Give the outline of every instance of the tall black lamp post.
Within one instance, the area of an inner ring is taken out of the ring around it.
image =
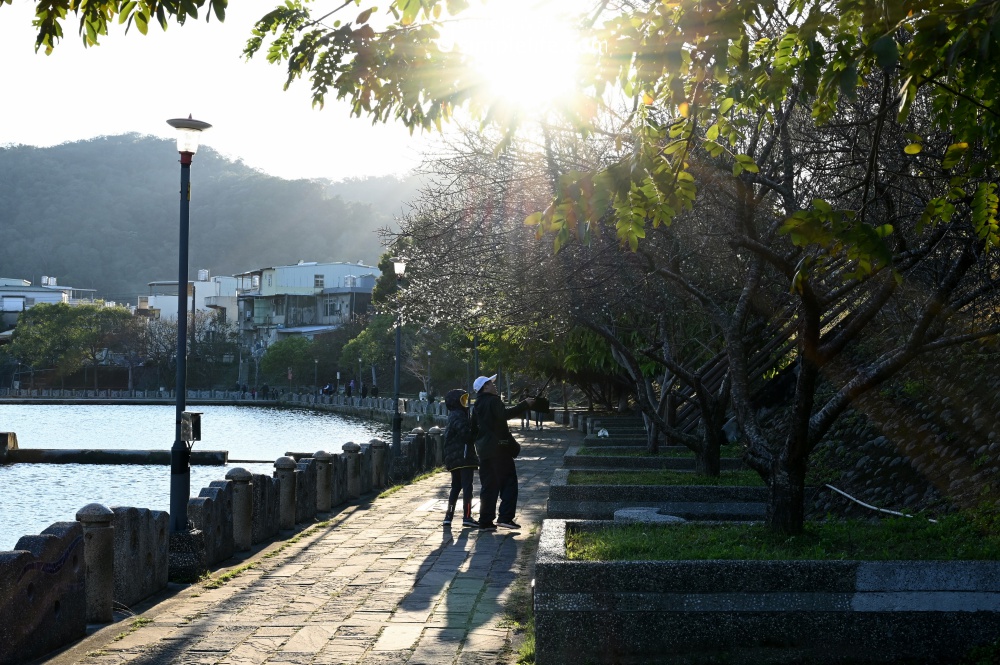
[[[398,454],[401,443],[401,415],[399,411],[400,387],[401,341],[401,331],[402,319],[400,310],[397,317],[395,336],[394,390],[394,413],[392,423],[392,440],[393,454]],[[397,283],[402,279],[405,272],[405,261],[401,258],[392,258]]]
[[[186,369],[189,220],[190,194],[190,169],[193,157],[198,148],[200,133],[212,126],[208,123],[192,119],[173,119],[166,121],[177,130],[177,148],[180,155],[181,170],[178,279],[177,345],[176,356],[176,434],[171,453],[170,516],[170,533],[187,532],[187,506],[190,495],[190,443],[200,438],[200,414],[186,414]]]

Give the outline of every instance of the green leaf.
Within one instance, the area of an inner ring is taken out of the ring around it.
[[[664,148],[664,153],[668,155],[672,154],[682,149],[687,145],[686,141],[680,140],[682,141],[676,141],[669,144]]]
[[[960,142],[949,146],[942,161],[942,168],[947,169],[953,168],[956,165],[961,161],[969,147],[968,143]]]
[[[734,104],[734,99],[730,97],[725,99],[720,106],[719,110],[719,114],[722,115],[726,114],[732,107]]]
[[[911,143],[904,148],[904,152],[909,155],[915,155],[919,154],[922,150],[922,145],[918,143]]]
[[[528,226],[536,226],[540,224],[542,220],[542,212],[537,212],[530,215],[524,220],[524,224]]]
[[[759,172],[759,168],[753,159],[747,155],[743,154],[739,154],[735,156],[736,161],[741,165],[742,169],[752,173],[756,173]]]
[[[888,36],[882,36],[873,43],[872,49],[879,67],[886,68],[894,67],[899,62],[899,54],[898,47],[894,39]]]
[[[367,23],[373,12],[375,8],[374,7],[370,7],[359,14],[355,22],[358,24],[362,24]]]

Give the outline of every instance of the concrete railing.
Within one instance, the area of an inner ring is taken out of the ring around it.
[[[0,665],[26,662],[83,637],[88,623],[110,623],[114,607],[130,607],[165,588],[169,579],[193,581],[214,565],[303,524],[313,523],[317,515],[440,465],[443,458],[443,432],[436,427],[427,432],[418,428],[407,434],[397,452],[378,438],[364,444],[345,443],[341,453],[321,452],[286,455],[275,461],[274,477],[233,468],[189,500],[188,513],[191,532],[168,534],[169,516],[166,512],[130,507],[107,508],[99,504],[88,504],[77,513],[75,521],[57,522],[38,535],[23,536],[11,552],[0,552]]]

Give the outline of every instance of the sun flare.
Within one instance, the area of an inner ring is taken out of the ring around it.
[[[522,114],[541,114],[552,105],[565,102],[573,93],[585,44],[574,24],[573,15],[558,11],[567,7],[565,3],[505,0],[491,2],[472,11],[469,17],[455,23],[448,32],[455,48],[466,55],[474,78],[487,89],[489,97],[515,108]]]

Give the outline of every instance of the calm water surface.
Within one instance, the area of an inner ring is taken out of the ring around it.
[[[170,466],[114,465],[15,464],[0,466],[0,551],[11,550],[22,535],[36,534],[54,522],[75,519],[76,512],[87,503],[95,502],[110,506],[122,505],[169,510]],[[230,467],[192,466],[191,493],[193,497],[213,480],[223,479],[228,468],[239,465],[256,473],[273,473],[273,461],[287,452],[340,451],[347,441],[362,443],[376,437],[387,440],[392,436],[388,425],[326,413],[251,407],[193,406],[189,410],[202,410],[202,441],[195,443],[195,450],[228,450]],[[0,405],[0,431],[16,431],[20,448],[171,449],[174,437],[174,405],[125,406],[73,405]],[[256,460],[245,463],[231,460]]]

